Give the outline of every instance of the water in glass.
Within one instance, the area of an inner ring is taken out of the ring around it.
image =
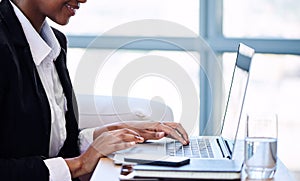
[[[253,179],[272,178],[274,174],[276,169],[277,151],[277,139],[275,138],[265,138],[257,137],[253,138],[249,137],[246,137],[245,142],[245,170],[247,174],[247,177]]]

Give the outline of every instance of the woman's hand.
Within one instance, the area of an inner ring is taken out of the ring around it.
[[[189,144],[189,140],[188,135],[185,130],[180,123],[170,122],[165,122],[145,121],[128,121],[130,122],[125,122],[123,123],[123,127],[125,127],[135,131],[146,140],[153,139],[161,139],[161,138],[166,136],[175,139],[179,141],[184,145],[185,145]]]
[[[103,157],[116,151],[126,149],[135,145],[136,143],[143,142],[144,140],[138,133],[134,131],[127,128],[121,128],[123,129],[119,129],[102,133],[99,137],[98,136],[90,146],[97,150],[98,154],[100,154],[100,157]]]
[[[125,149],[132,147],[137,143],[144,142],[144,139],[136,132],[132,130],[125,128],[121,128],[123,129],[118,129],[110,131],[103,132],[100,136],[98,136],[84,153],[78,157],[71,159],[65,159],[69,167],[71,172],[72,178],[75,178],[86,174],[92,172],[95,168],[100,158],[117,151]]]
[[[103,127],[98,128],[94,133],[94,139],[96,138],[104,132],[123,128],[127,128],[133,130],[146,140],[153,139],[157,140],[162,138],[166,136],[175,139],[179,141],[184,145],[189,144],[189,140],[188,135],[185,130],[180,123],[171,122],[167,122],[145,121],[130,121],[126,122],[123,122],[110,124]]]

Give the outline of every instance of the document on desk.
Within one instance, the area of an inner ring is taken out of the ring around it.
[[[179,180],[190,179],[221,180],[239,180],[242,178],[241,177],[240,173],[224,172],[209,172],[187,171],[183,171],[181,168],[180,170],[173,167],[168,167],[167,169],[161,166],[138,165],[133,166],[129,165],[123,165],[121,171],[120,176],[120,180],[126,181],[129,180],[141,180],[139,179],[145,180],[152,179],[157,180],[161,179],[168,180]]]
[[[190,161],[192,162],[188,165],[183,166],[179,167],[154,166],[148,165],[137,165],[133,166],[133,172],[134,178],[140,178],[138,177],[149,178],[162,178],[193,179],[213,179],[232,180],[240,180],[241,176],[240,172],[228,172],[224,171],[220,172],[216,171],[199,171],[191,169],[189,168],[195,168],[196,166],[199,162],[193,162],[193,160]],[[222,165],[225,166],[227,165]]]

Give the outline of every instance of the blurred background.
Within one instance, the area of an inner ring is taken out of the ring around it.
[[[199,124],[192,134],[201,134],[204,129],[206,120],[211,116],[211,110],[206,107],[213,105],[223,105],[231,76],[238,43],[242,42],[256,49],[256,54],[253,61],[249,86],[244,109],[244,113],[255,112],[270,112],[277,113],[279,118],[278,156],[298,180],[300,180],[300,147],[298,139],[300,135],[300,13],[300,0],[190,0],[128,0],[124,1],[114,0],[100,0],[98,1],[89,1],[82,5],[76,16],[72,18],[68,26],[62,27],[53,25],[67,34],[69,43],[68,56],[68,66],[73,82],[76,76],[77,66],[89,56],[85,55],[87,47],[93,50],[96,56],[109,53],[109,61],[105,61],[105,69],[99,73],[94,88],[91,92],[86,92],[76,89],[77,93],[91,93],[99,95],[113,95],[112,91],[113,77],[131,62],[140,57],[151,55],[167,57],[182,67],[193,82],[198,92],[200,102],[198,108],[200,112],[198,116]],[[157,76],[146,76],[135,81],[128,91],[128,96],[150,99],[158,98],[173,109],[175,121],[179,121],[182,109],[182,96],[176,86],[176,82],[171,83],[163,77]],[[160,20],[177,24],[194,33],[180,33],[167,26],[139,26],[127,30],[115,31],[111,30],[130,22],[149,19]],[[216,76],[211,80],[203,79],[203,72],[214,74],[216,70],[210,61],[206,61],[201,67],[194,57],[201,57],[201,62],[206,55],[199,51],[199,37],[210,47],[214,54],[213,61],[217,61],[223,76]],[[130,42],[138,39],[163,39],[172,42],[176,42],[180,45],[185,45],[185,49],[159,43],[159,41],[142,41],[138,44],[133,44],[129,46],[120,47],[120,41]],[[102,37],[99,44],[95,43],[91,44],[98,36]],[[222,112],[223,106],[212,106],[215,108]],[[211,95],[212,89],[218,89],[215,94]]]

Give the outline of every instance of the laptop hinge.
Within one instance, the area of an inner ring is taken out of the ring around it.
[[[225,144],[230,155],[232,156],[232,149],[229,144],[230,144],[229,141],[224,139]]]
[[[218,145],[219,146],[223,156],[223,158],[226,158],[231,159],[231,155],[230,152],[232,152],[227,150],[230,150],[227,146],[225,141],[221,138],[217,138],[216,140]]]

